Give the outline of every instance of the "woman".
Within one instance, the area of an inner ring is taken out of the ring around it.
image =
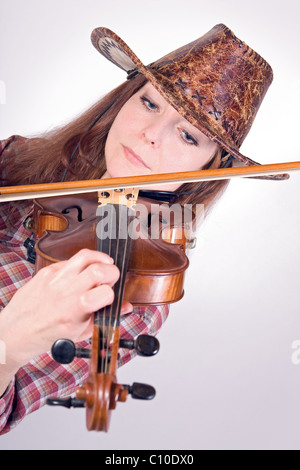
[[[35,139],[27,139],[15,136],[1,143],[1,185],[8,185],[127,176],[214,168],[231,165],[233,160],[249,165],[256,163],[240,153],[239,148],[248,132],[263,98],[272,80],[272,70],[266,61],[239,39],[224,25],[217,25],[204,36],[155,62],[146,68],[122,40],[106,28],[97,28],[92,34],[92,42],[99,52],[128,73],[128,80],[77,119],[61,129]],[[8,432],[27,414],[43,405],[48,397],[71,394],[87,375],[87,363],[82,359],[76,359],[69,367],[56,364],[48,352],[56,339],[66,337],[78,343],[91,337],[92,313],[113,301],[113,286],[117,281],[119,273],[111,258],[103,253],[86,250],[81,251],[70,259],[42,269],[32,279],[33,265],[26,260],[26,251],[23,244],[32,235],[23,227],[23,222],[32,212],[32,202],[1,204],[1,301],[3,309],[0,316],[0,339],[6,348],[6,362],[0,366],[0,433]],[[207,211],[226,187],[226,182],[160,186],[159,198],[182,204],[204,204]],[[168,315],[168,307],[134,308],[124,301],[121,335],[131,337],[144,333],[156,334]],[[128,352],[120,360],[120,365],[129,360],[131,356]]]

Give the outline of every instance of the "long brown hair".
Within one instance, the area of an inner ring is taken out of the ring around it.
[[[80,180],[101,178],[106,170],[104,152],[107,135],[114,120],[122,107],[147,81],[145,77],[139,74],[132,79],[125,82],[113,90],[80,116],[68,124],[42,135],[30,139],[18,147],[15,164],[10,166],[8,162],[3,161],[5,179],[12,185],[62,181],[63,175],[67,172],[67,180]],[[178,190],[186,193],[174,198],[174,202],[182,204],[204,204],[206,209],[210,208],[224,190],[228,183],[224,181],[215,181],[204,184],[194,183],[183,184]],[[220,166],[221,156],[222,151],[219,149],[204,169]],[[95,125],[91,126],[103,112],[105,112]]]

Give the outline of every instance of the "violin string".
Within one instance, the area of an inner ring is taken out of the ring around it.
[[[120,297],[122,281],[122,271],[120,268],[118,261],[120,245],[120,214],[121,216],[122,202],[121,205],[119,200],[118,203],[118,214],[116,217],[117,221],[116,226],[116,236],[117,240],[116,245],[116,253],[115,262],[120,270],[120,276],[118,282],[118,292],[115,292],[116,297],[114,316],[114,320],[113,324],[112,333],[113,339],[116,332],[117,320],[117,319],[119,315],[120,301]],[[123,250],[123,257],[124,259],[124,254],[125,252]],[[124,188],[122,191],[124,195]]]
[[[100,339],[100,332],[99,333],[99,341],[101,341],[101,343],[99,346],[99,351],[101,355],[102,353],[104,337],[104,331],[105,333],[104,325],[105,307],[102,310],[102,335]],[[100,235],[100,244],[99,242],[100,247],[99,251],[102,252],[104,251],[103,246],[103,238],[102,234],[98,234]],[[103,360],[102,356],[98,359],[100,360],[101,372],[103,372]],[[104,198],[102,193],[102,199],[100,203],[100,206],[103,207]],[[100,321],[98,327],[101,332],[100,327]]]
[[[119,210],[117,221],[118,219],[117,230],[117,245],[115,261],[119,268],[120,272],[120,276],[118,282],[118,292],[115,293],[116,297],[115,309],[114,316],[113,335],[115,334],[116,330],[119,325],[118,324],[120,316],[122,297],[122,291],[124,283],[124,276],[126,275],[125,270],[126,261],[128,254],[127,255],[128,245],[128,231],[126,226],[126,237],[122,252],[122,259],[118,263],[119,253],[121,248],[120,237],[120,226],[123,222],[124,207],[122,203],[117,205]],[[128,209],[126,206],[126,223],[128,223]],[[125,191],[123,188],[123,196],[125,196]]]
[[[116,235],[118,241],[117,230],[117,223],[115,227],[114,222],[117,222],[117,219],[113,217],[114,214],[115,192],[116,191],[112,190],[112,197],[110,213],[109,232],[109,254],[114,260],[114,264],[117,265],[118,247],[116,247],[116,242],[112,243],[115,235]],[[112,320],[113,312],[115,301],[105,308],[109,313],[108,318],[106,314],[106,323],[108,323],[108,327],[107,329],[108,333],[106,342],[105,357],[105,372],[108,372],[109,362],[109,349],[113,342],[114,332],[112,328]],[[115,230],[116,233],[114,233],[114,226]]]
[[[128,226],[129,210],[132,209],[132,199],[131,202],[131,207],[126,207],[127,212],[126,213],[126,224],[127,222],[126,230],[126,236],[125,245],[123,251],[122,266],[120,270],[120,277],[119,288],[117,305],[117,309],[118,315],[115,316],[115,320],[114,327],[115,329],[117,326],[117,321],[118,321],[121,308],[122,294],[122,290],[124,283],[124,276],[126,275],[125,271],[126,259],[128,256],[128,243],[129,237],[128,230]],[[132,188],[132,192],[134,192],[134,188]],[[123,223],[123,221],[120,222]]]
[[[128,249],[129,241],[128,224],[130,213],[132,209],[134,201],[134,197],[132,197],[129,205],[120,205],[121,211],[119,219],[118,219],[121,224],[124,223],[124,228],[126,231],[126,235],[125,242],[122,247],[122,258],[120,263],[118,263],[120,271],[119,286],[117,294],[117,300],[115,308],[116,310],[115,314],[113,331],[116,331],[116,329],[119,325],[120,314],[123,297],[122,292],[124,288],[125,283],[126,269],[128,257],[129,256]],[[121,247],[120,240],[120,225],[119,223],[118,232],[117,255],[117,259],[119,255],[119,251]],[[131,190],[132,195],[134,196],[135,189],[133,187]],[[126,219],[124,222],[123,217],[125,211]],[[125,193],[125,190],[122,191]],[[126,222],[126,228],[125,226]]]
[[[99,328],[101,325],[102,333],[102,337],[98,339],[102,341],[99,350],[101,355],[100,360],[100,372],[104,373],[107,367],[107,363],[109,342],[109,337],[107,331],[109,331],[109,323],[108,319],[109,317],[108,312],[110,307],[106,306],[102,308],[102,324],[99,323]],[[108,244],[104,249],[104,231],[100,237],[99,251],[104,252],[110,256],[112,256],[111,237],[111,233],[108,234],[109,238]],[[107,206],[105,199],[105,195],[106,194],[102,193],[101,207]],[[109,222],[109,227],[111,227],[111,222]],[[104,213],[101,215],[104,216]]]
[[[108,332],[106,341],[105,360],[105,372],[108,372],[109,356],[109,348],[111,344],[111,320],[113,305],[114,301],[113,303],[108,306],[107,306],[106,310],[108,311],[108,319],[106,315],[107,331]],[[113,222],[114,194],[114,190],[112,190],[112,203],[110,212],[109,231],[109,254],[114,260],[114,264],[116,264],[115,251],[115,246],[114,248],[114,252],[112,252],[113,244],[112,245],[112,240],[114,235],[113,230]]]
[[[101,364],[102,366],[102,372],[107,372],[108,362],[109,347],[110,341],[109,335],[110,329],[110,313],[111,305],[109,306],[105,306],[104,310],[103,319],[103,333],[105,332],[104,344],[101,346],[103,347],[102,351],[104,354],[104,358],[103,356]],[[107,254],[111,257],[113,257],[112,254],[112,247],[111,243],[112,233],[112,228],[111,219],[108,226],[109,230],[108,235],[108,250]],[[110,216],[111,218],[111,214],[109,214]]]
[[[117,204],[118,209],[117,224],[116,223],[117,230],[116,234],[117,238],[116,248],[115,261],[120,271],[120,276],[118,282],[118,290],[119,291],[115,292],[116,298],[114,315],[114,319],[112,331],[113,338],[114,338],[118,324],[120,315],[122,298],[122,289],[124,281],[125,269],[125,263],[127,255],[127,250],[128,234],[126,237],[125,246],[121,247],[121,239],[120,237],[122,228],[120,227],[123,222],[124,207],[122,202]],[[120,252],[122,249],[121,255],[122,259],[118,261]],[[122,189],[123,195],[121,196],[125,197],[125,189]],[[126,222],[128,219],[126,215]],[[127,235],[127,229],[126,232]]]

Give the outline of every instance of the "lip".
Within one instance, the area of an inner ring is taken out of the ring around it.
[[[126,158],[133,164],[138,167],[147,168],[149,171],[150,169],[145,163],[139,155],[135,154],[135,152],[131,149],[123,145],[122,145],[124,152]]]

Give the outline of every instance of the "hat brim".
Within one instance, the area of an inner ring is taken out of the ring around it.
[[[145,77],[171,106],[190,123],[201,131],[210,139],[218,144],[235,159],[234,167],[244,165],[251,166],[260,164],[240,153],[239,149],[226,140],[225,136],[221,138],[210,132],[209,125],[205,125],[207,118],[204,114],[201,116],[193,116],[191,112],[185,109],[184,105],[178,102],[178,98],[174,97],[168,88],[163,85],[158,72],[150,66],[145,66],[141,61],[129,47],[117,34],[105,27],[100,27],[93,30],[91,36],[91,40],[94,46],[104,57],[115,65],[123,70],[129,75],[137,71],[144,75]],[[258,177],[260,179],[282,180],[290,178],[287,174]]]

